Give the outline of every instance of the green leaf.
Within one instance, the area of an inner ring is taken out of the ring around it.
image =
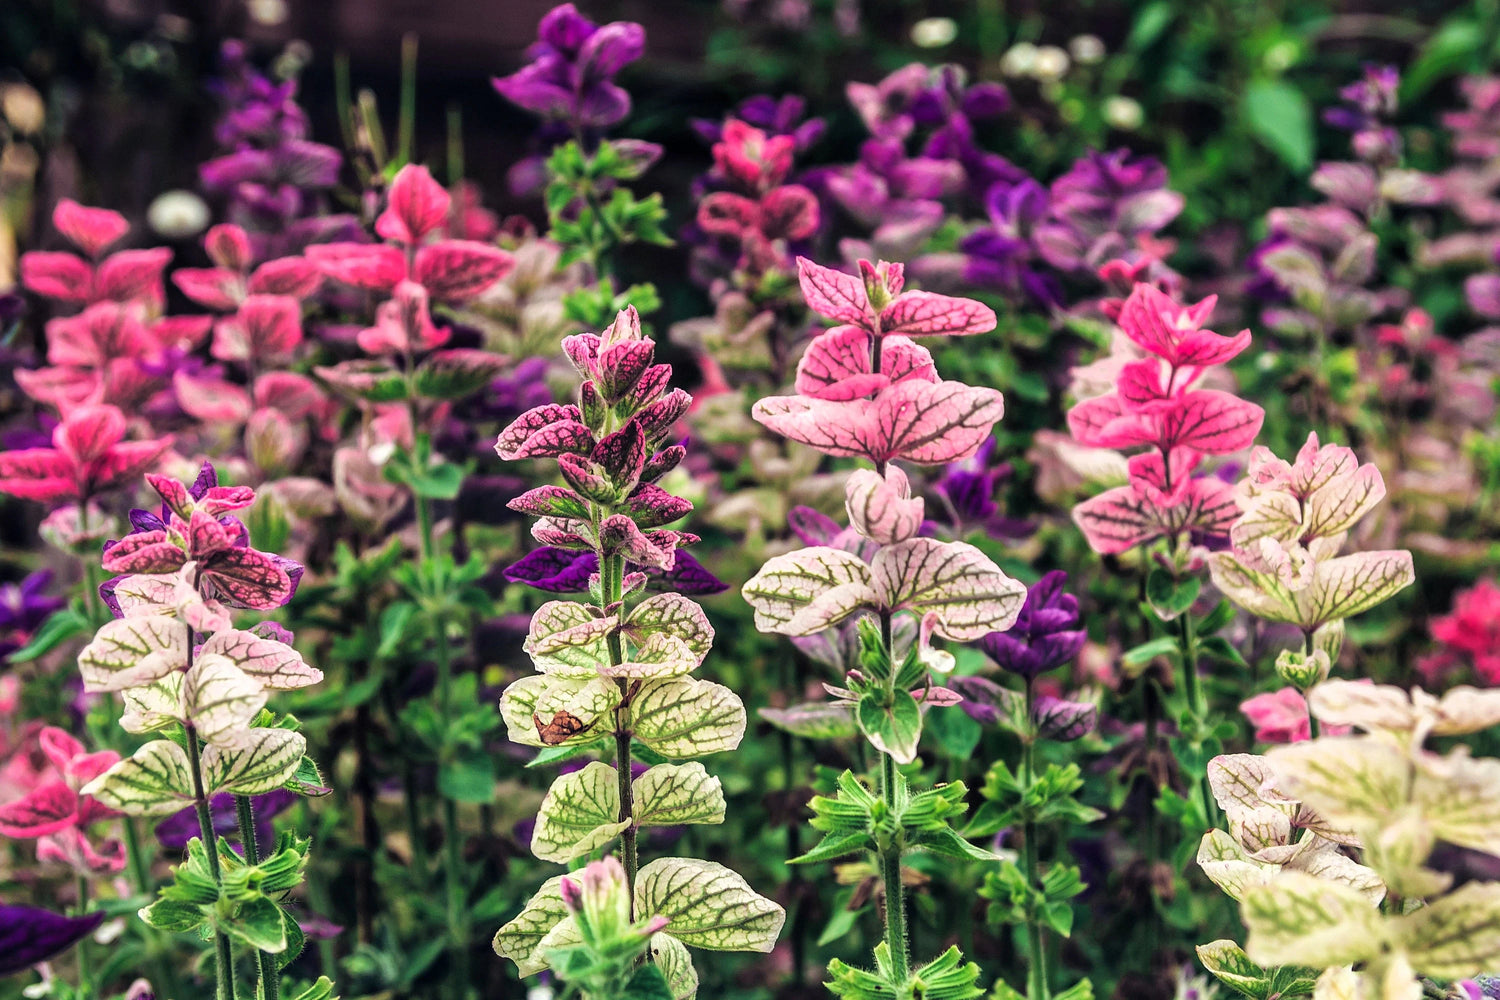
[[[553,784],[544,798],[537,815],[531,847],[537,858],[563,863],[582,857],[607,844],[630,825],[630,819],[621,821],[618,776],[613,766],[599,762],[592,762],[579,771],[561,776]]]
[[[924,832],[913,839],[912,846],[943,856],[964,860],[987,861],[1000,861],[1001,856],[971,843],[960,836],[950,828],[943,828]]]
[[[1381,915],[1367,897],[1353,888],[1296,871],[1284,870],[1266,885],[1247,887],[1240,912],[1250,934],[1245,946],[1246,955],[1265,964],[1296,964],[1320,968],[1366,961],[1381,954],[1386,940]]]
[[[1158,656],[1177,656],[1179,652],[1178,641],[1173,637],[1161,637],[1134,647],[1124,653],[1121,660],[1124,666],[1138,672]]]
[[[1197,946],[1196,952],[1203,966],[1219,980],[1250,1000],[1267,1000],[1270,994],[1271,982],[1266,969],[1250,960],[1243,950],[1232,940],[1223,939]]]
[[[1202,652],[1224,662],[1243,668],[1248,669],[1248,664],[1239,651],[1224,636],[1211,635],[1198,639],[1197,648]]]
[[[649,946],[651,962],[664,973],[673,1000],[690,1000],[697,992],[699,980],[688,950],[682,943],[666,933],[659,933],[652,936]]]
[[[690,824],[718,824],[724,822],[726,805],[721,784],[718,778],[709,775],[701,763],[691,762],[684,764],[664,764],[656,765],[634,780],[635,821],[638,826],[670,826]]]
[[[1146,599],[1151,608],[1163,622],[1171,622],[1190,610],[1201,589],[1201,581],[1196,577],[1190,576],[1176,579],[1164,569],[1156,566],[1148,575],[1146,583]]]
[[[710,681],[680,677],[646,682],[631,703],[631,722],[636,740],[665,757],[675,759],[691,758],[731,750],[738,746],[745,732],[746,716],[742,702],[730,689]]]
[[[540,950],[541,941],[569,914],[562,900],[560,887],[563,876],[555,876],[543,884],[518,915],[499,929],[493,940],[494,952],[516,963],[519,977],[524,978],[546,969],[548,965]]]
[[[206,917],[204,909],[201,905],[170,899],[159,899],[139,911],[140,918],[150,926],[159,930],[170,933],[184,933],[195,929],[205,923]]]
[[[482,751],[443,762],[438,772],[438,789],[444,797],[460,802],[487,804],[495,800],[495,780],[493,764],[489,754]]]
[[[292,997],[288,1000],[339,1000],[334,995],[334,985],[328,977],[320,976],[317,981],[306,989]]]
[[[621,1000],[674,1000],[674,996],[663,973],[655,965],[647,964],[638,969],[627,984],[623,993],[619,994]]]
[[[428,399],[457,400],[471,395],[488,385],[506,366],[504,357],[475,349],[450,349],[435,352],[419,365],[413,373],[413,389],[418,396]]]
[[[7,656],[8,663],[18,664],[32,661],[44,655],[73,637],[84,634],[89,630],[90,622],[86,616],[71,608],[62,608],[50,615],[32,635],[27,643]]]
[[[1492,882],[1469,882],[1458,889],[1401,918],[1399,934],[1414,968],[1425,976],[1443,979],[1458,979],[1476,975],[1493,969],[1496,955],[1500,953],[1500,884]]]
[[[922,728],[921,709],[910,693],[900,688],[891,692],[891,703],[888,707],[881,704],[879,696],[872,693],[862,698],[856,708],[856,720],[869,741],[879,750],[889,754],[899,763],[909,763],[915,759]]]
[[[781,906],[754,892],[740,875],[721,865],[696,859],[664,858],[649,863],[640,870],[634,891],[638,914],[665,916],[668,920],[666,932],[689,946],[707,949],[771,952],[786,917]]]
[[[1295,87],[1283,80],[1253,80],[1246,88],[1241,101],[1241,112],[1251,133],[1293,170],[1300,173],[1311,168],[1315,151],[1314,119],[1308,99]]]
[[[800,703],[784,709],[762,708],[758,710],[760,716],[775,727],[796,736],[812,739],[833,739],[850,737],[858,734],[859,730],[854,718],[852,704],[840,701]]]
[[[1421,50],[1402,76],[1400,92],[1402,102],[1415,101],[1439,80],[1456,73],[1464,72],[1476,55],[1481,52],[1485,39],[1485,29],[1472,19],[1456,17],[1445,22],[1428,37]]]
[[[262,895],[240,905],[232,919],[219,921],[219,925],[226,934],[257,950],[273,953],[279,953],[287,949],[287,939],[284,925],[285,917],[279,905],[269,898]]]
[[[132,756],[119,761],[106,772],[82,788],[80,793],[92,796],[105,806],[132,815],[160,815],[176,811],[194,802],[194,787],[191,768],[186,751],[171,740],[156,740],[148,743],[136,750]]]
[[[286,786],[298,772],[306,751],[306,738],[301,734],[283,729],[257,728],[248,731],[242,739],[242,745],[231,747],[210,746],[204,749],[202,757],[203,780],[208,793],[228,791],[243,795],[261,794]]]

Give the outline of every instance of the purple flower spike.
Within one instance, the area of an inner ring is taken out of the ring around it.
[[[1032,523],[1003,515],[994,497],[999,487],[1013,472],[1009,463],[990,464],[996,447],[994,439],[990,439],[969,459],[949,464],[934,488],[944,499],[954,520],[956,533],[963,535],[975,528],[980,528],[995,540],[1018,540],[1029,536],[1036,528]]]
[[[1003,669],[1030,679],[1063,665],[1076,657],[1087,639],[1087,632],[1076,628],[1079,618],[1077,598],[1062,589],[1068,577],[1064,571],[1051,571],[1030,588],[1026,601],[1015,625],[1007,632],[991,633],[979,642],[982,649]]]
[[[607,128],[627,116],[631,105],[629,94],[613,82],[613,77],[626,65],[640,58],[645,48],[645,30],[638,22],[615,22],[598,26],[578,12],[571,2],[555,7],[539,23],[539,40],[526,53],[531,63],[509,76],[493,79],[493,85],[501,95],[516,104],[545,118],[562,120],[581,129]]]
[[[0,976],[15,973],[60,954],[90,933],[104,921],[105,913],[99,911],[76,917],[59,915],[43,909],[18,905],[0,905]]]

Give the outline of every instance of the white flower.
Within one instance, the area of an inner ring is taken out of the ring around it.
[[[1103,114],[1106,122],[1115,128],[1125,131],[1132,131],[1139,128],[1144,120],[1144,112],[1142,106],[1132,98],[1120,95],[1108,97],[1104,103]]]
[[[958,25],[954,19],[947,17],[930,17],[917,21],[909,32],[913,43],[922,48],[941,48],[954,41],[958,33]]]
[[[150,205],[147,212],[147,220],[152,229],[160,235],[169,239],[186,239],[204,231],[211,221],[211,213],[207,204],[195,193],[185,190],[172,190],[159,195]]]

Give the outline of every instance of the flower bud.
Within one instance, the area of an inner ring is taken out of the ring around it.
[[[1278,655],[1275,666],[1277,674],[1282,680],[1304,693],[1327,678],[1331,667],[1329,655],[1320,649],[1308,654],[1293,650],[1285,650]]]

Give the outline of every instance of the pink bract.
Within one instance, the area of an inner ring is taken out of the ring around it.
[[[170,436],[151,440],[126,441],[126,419],[113,405],[81,406],[67,414],[53,433],[53,447],[24,449],[0,453],[0,491],[23,498],[48,502],[89,498],[139,478],[144,472],[156,466],[173,443]]]

